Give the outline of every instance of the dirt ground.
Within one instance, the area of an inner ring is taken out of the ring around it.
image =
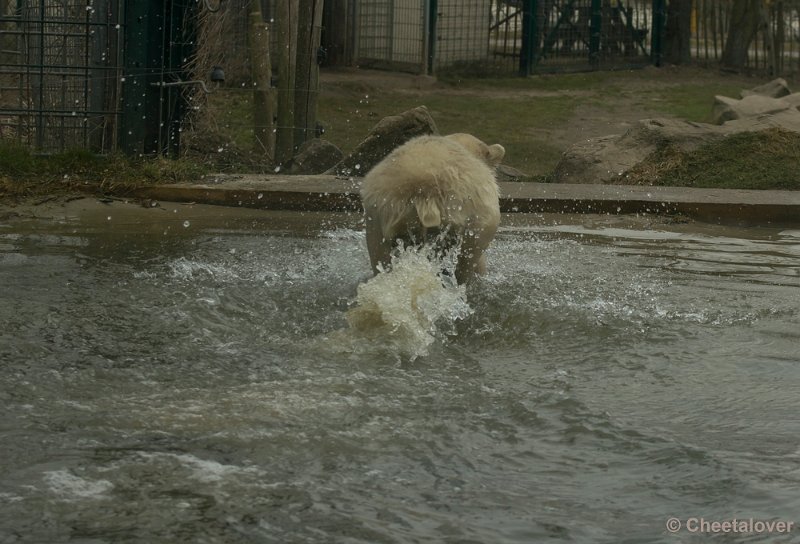
[[[376,94],[383,90],[418,96],[422,105],[427,95],[477,96],[501,100],[507,97],[536,99],[556,96],[585,98],[566,122],[546,127],[517,127],[534,140],[545,141],[563,150],[578,142],[603,136],[623,133],[637,121],[650,118],[679,118],[664,111],[662,95],[666,89],[689,85],[714,87],[731,86],[745,90],[760,84],[770,78],[725,74],[713,69],[669,66],[661,68],[652,67],[631,71],[604,74],[599,85],[582,89],[556,90],[540,90],[535,79],[539,78],[545,87],[556,88],[559,75],[535,76],[530,88],[500,84],[494,87],[489,79],[485,85],[462,88],[449,81],[438,81],[433,77],[375,70],[339,69],[321,73],[323,92],[336,92],[340,86]],[[709,116],[713,105],[713,91],[709,91],[708,102]],[[606,87],[614,88],[613,92],[605,91]],[[573,78],[581,76],[572,73]]]

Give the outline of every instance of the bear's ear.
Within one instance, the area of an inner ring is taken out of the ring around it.
[[[488,147],[489,154],[488,161],[493,166],[499,165],[503,158],[505,154],[505,150],[503,146],[499,144],[494,144]]]

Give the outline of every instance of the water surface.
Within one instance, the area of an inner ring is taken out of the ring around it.
[[[800,485],[800,231],[788,229],[731,229],[698,225],[637,224],[635,229],[617,219],[507,217],[489,256],[490,274],[465,291],[470,310],[462,320],[446,319],[431,331],[434,339],[416,359],[387,337],[362,338],[348,329],[347,315],[370,271],[357,216],[267,213],[166,205],[142,222],[142,213],[115,204],[80,218],[0,220],[0,509],[0,542],[301,542],[705,542],[708,535],[666,531],[667,518],[799,520]],[[718,535],[721,542],[791,542],[795,533]]]

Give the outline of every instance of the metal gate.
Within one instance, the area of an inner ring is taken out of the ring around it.
[[[654,27],[654,4],[632,0],[493,0],[490,46],[493,57],[500,61],[505,60],[518,66],[522,74],[552,71],[598,69],[649,64],[651,60],[650,45]]]
[[[357,4],[357,13],[356,60],[359,65],[369,67],[391,68],[418,73],[426,71],[428,39],[428,13],[426,0],[360,0]]]

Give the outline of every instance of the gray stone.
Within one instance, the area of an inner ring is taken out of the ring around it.
[[[781,101],[791,106],[796,108],[800,108],[800,92],[794,93],[781,98]]]
[[[438,130],[433,119],[425,106],[420,106],[396,115],[382,118],[363,141],[348,155],[327,172],[343,175],[363,176],[374,166],[396,148],[414,137],[429,134],[438,134]]]
[[[298,175],[305,175],[320,174],[325,172],[340,162],[344,155],[342,151],[335,145],[329,141],[318,138],[314,138],[303,143],[289,165],[287,170],[289,174]]]
[[[748,90],[742,90],[740,94],[741,98],[744,98],[751,95],[759,95],[774,98],[780,98],[791,94],[788,84],[784,78],[778,78],[766,83]]]
[[[501,164],[496,167],[496,178],[498,182],[517,181],[530,177],[529,175],[511,166]]]
[[[714,123],[720,125],[729,121],[762,115],[776,113],[794,107],[784,99],[773,98],[765,96],[753,94],[746,97],[740,100],[722,96],[715,96],[715,100],[712,112]]]

